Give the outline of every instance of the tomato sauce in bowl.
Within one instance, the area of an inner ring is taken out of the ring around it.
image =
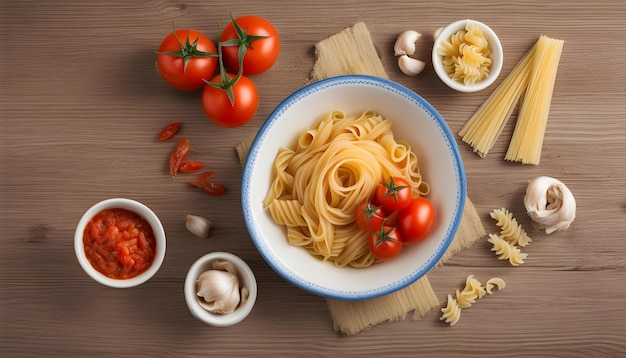
[[[145,219],[138,214],[130,210],[121,208],[109,208],[99,212],[86,224],[83,235],[83,244],[86,257],[90,263],[97,271],[110,278],[117,279],[127,279],[135,277],[148,270],[154,261],[156,253],[156,239],[151,226]]]

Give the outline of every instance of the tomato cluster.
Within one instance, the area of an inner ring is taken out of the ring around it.
[[[222,31],[216,46],[212,40],[198,31],[187,29],[174,31],[163,40],[159,48],[157,58],[157,68],[163,79],[173,87],[182,90],[194,90],[202,88],[201,102],[204,113],[215,124],[225,127],[238,127],[248,122],[254,115],[258,107],[259,98],[256,86],[247,76],[259,74],[269,70],[277,60],[280,50],[280,42],[277,31],[269,21],[257,16],[243,16],[231,21]]]
[[[404,244],[416,243],[425,239],[432,229],[435,218],[435,213],[433,205],[428,199],[418,196],[413,198],[411,185],[405,178],[392,176],[384,179],[378,185],[372,197],[365,200],[358,205],[356,211],[356,221],[359,227],[368,232],[368,245],[373,255],[380,260],[388,260],[398,255]]]

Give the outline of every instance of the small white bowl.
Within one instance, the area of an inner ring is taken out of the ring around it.
[[[489,27],[481,22],[469,19],[465,19],[454,22],[443,28],[437,36],[434,42],[432,54],[432,61],[434,69],[439,78],[448,86],[453,89],[462,92],[476,92],[484,89],[492,85],[501,72],[503,61],[503,52],[501,43],[495,32]],[[465,29],[466,25],[470,22],[482,28],[484,36],[487,38],[493,55],[491,67],[487,77],[473,84],[465,84],[457,80],[451,78],[445,69],[443,63],[443,57],[436,52],[443,41],[448,39],[460,30]]]
[[[212,252],[201,257],[189,268],[184,285],[184,293],[187,305],[193,316],[199,320],[216,327],[226,327],[234,325],[244,320],[250,313],[256,301],[257,293],[257,283],[253,272],[249,266],[240,258],[233,254],[225,252]],[[246,302],[239,306],[234,312],[227,314],[212,313],[202,307],[197,295],[196,280],[203,272],[213,269],[212,262],[219,259],[229,261],[237,268],[240,285],[247,288],[249,292],[249,296]]]
[[[75,233],[74,242],[75,252],[80,265],[87,274],[96,281],[104,285],[116,288],[127,288],[136,286],[145,282],[155,275],[159,269],[164,259],[166,250],[166,236],[162,225],[156,214],[150,209],[142,203],[130,199],[120,198],[111,198],[95,204],[86,211],[78,222]],[[156,241],[156,251],[154,259],[151,266],[145,271],[139,275],[128,279],[114,279],[106,276],[95,269],[87,259],[84,248],[83,239],[85,228],[89,221],[97,214],[103,210],[115,208],[125,209],[137,213],[149,223],[152,228]]]

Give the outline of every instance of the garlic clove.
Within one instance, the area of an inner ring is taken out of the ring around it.
[[[218,259],[214,261],[213,260],[212,267],[217,270],[225,271],[236,277],[237,277],[238,271],[235,265],[231,262],[226,260]]]
[[[398,58],[398,65],[401,71],[406,75],[410,76],[414,76],[422,72],[425,67],[426,63],[423,61],[412,58],[406,55],[403,55]]]
[[[538,228],[544,230],[548,234],[561,230],[567,229],[575,218],[576,212],[576,202],[573,195],[567,186],[558,180],[547,176],[539,176],[531,181],[528,185],[524,199],[524,204],[528,214]]]
[[[416,31],[412,30],[407,30],[400,34],[396,40],[394,47],[394,52],[396,56],[407,55],[412,56],[415,52],[416,48],[415,44],[417,40],[421,37],[421,34]]]
[[[188,214],[185,219],[186,221],[186,228],[192,233],[197,236],[201,238],[207,238],[213,226],[212,222],[208,219],[200,216]]]
[[[247,302],[248,299],[250,295],[249,291],[246,287],[242,287],[241,290],[240,297],[241,295],[241,300],[240,305],[242,305]]]
[[[444,28],[445,27],[439,27],[438,30],[437,28],[433,34],[433,42],[435,42],[437,38]]]
[[[200,298],[200,305],[207,310],[214,313],[226,314],[231,313],[239,306],[241,299],[239,281],[237,275],[230,272],[217,269],[213,269],[205,272],[200,275],[196,282],[198,288],[196,293]]]

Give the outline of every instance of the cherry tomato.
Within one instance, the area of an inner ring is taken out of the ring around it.
[[[275,63],[278,57],[280,50],[280,42],[278,34],[273,25],[265,19],[257,16],[243,16],[232,21],[225,27],[219,39],[222,44],[222,53],[225,64],[232,72],[239,72],[239,52],[241,46],[245,46],[246,50],[243,60],[243,75],[253,75],[262,73],[270,69]]]
[[[159,47],[157,59],[157,68],[163,79],[176,89],[185,90],[194,90],[200,88],[205,84],[204,79],[208,80],[214,75],[217,68],[218,58],[216,47],[213,41],[197,31],[186,29],[173,32],[164,39]]]
[[[368,241],[368,245],[370,250],[375,257],[380,260],[387,260],[393,258],[398,255],[401,250],[403,245],[401,237],[396,227],[390,226],[384,226],[378,231],[372,231],[369,236]]]
[[[178,171],[182,173],[191,173],[196,172],[204,167],[204,164],[200,162],[196,161],[183,161],[180,166]]]
[[[427,199],[423,197],[417,197],[412,199],[412,200],[408,207],[400,211],[397,218],[397,226],[405,243],[414,243],[419,242],[425,239],[431,231],[434,224],[435,215],[435,211],[431,202]]]
[[[157,141],[165,141],[169,139],[175,135],[181,126],[181,122],[173,122],[162,129],[157,138]]]
[[[223,127],[237,127],[246,123],[253,117],[257,110],[259,101],[257,89],[253,82],[248,78],[244,76],[239,77],[234,83],[230,82],[238,76],[231,73],[226,73],[227,79],[222,78],[220,73],[210,80],[215,85],[207,84],[202,93],[202,107],[207,117],[214,123]],[[232,98],[229,98],[228,91],[229,86],[232,91]]]
[[[367,231],[380,231],[381,227],[384,225],[386,217],[385,212],[383,211],[381,206],[374,206],[370,200],[364,200],[357,206],[356,211],[356,221],[359,227]]]
[[[179,169],[181,164],[186,157],[190,151],[190,146],[188,138],[182,138],[175,147],[171,154],[170,158],[169,167],[171,175],[174,176],[176,175]]]
[[[412,189],[409,182],[405,179],[401,177],[390,177],[383,180],[376,188],[375,196],[378,203],[383,206],[384,210],[388,212],[392,212],[401,210],[405,208],[410,204],[412,197]]]

